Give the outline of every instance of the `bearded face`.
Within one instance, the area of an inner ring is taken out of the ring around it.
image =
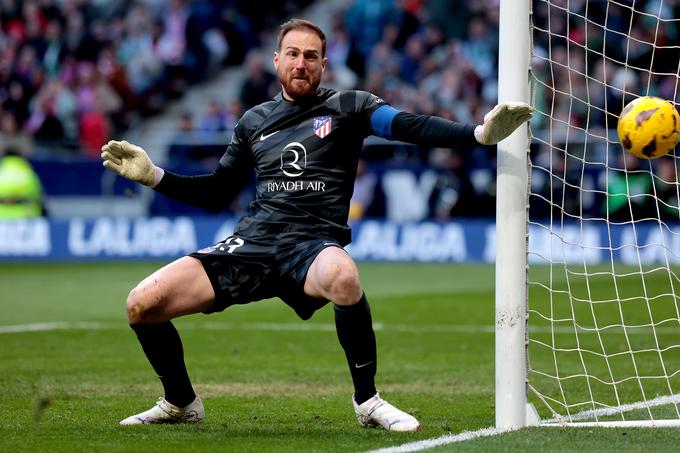
[[[321,80],[321,76],[326,64],[327,59],[322,57],[322,42],[318,35],[310,30],[292,30],[285,35],[281,43],[281,50],[274,55],[274,63],[282,88],[284,97],[289,100],[293,100],[314,94],[317,90]]]

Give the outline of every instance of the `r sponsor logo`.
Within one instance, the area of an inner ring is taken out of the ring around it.
[[[307,157],[306,148],[300,142],[292,142],[285,146],[281,154],[280,161],[281,159],[280,168],[284,174],[289,177],[300,177],[304,172],[307,165]]]

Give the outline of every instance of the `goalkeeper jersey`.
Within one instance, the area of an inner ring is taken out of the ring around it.
[[[246,112],[237,125],[230,144],[219,163],[225,168],[237,168],[242,172],[255,171],[256,196],[250,207],[250,215],[240,221],[235,233],[246,237],[267,239],[272,235],[284,241],[290,235],[328,236],[346,245],[349,241],[348,212],[358,160],[364,138],[371,134],[370,114],[384,102],[367,92],[320,89],[317,95],[298,102],[287,102],[280,93],[273,99]]]
[[[358,160],[364,139],[370,135],[435,146],[468,145],[476,144],[473,126],[457,124],[437,117],[400,112],[385,104],[383,100],[368,92],[350,90],[342,91],[320,88],[315,95],[293,102],[285,100],[280,92],[274,99],[248,110],[236,125],[232,139],[213,174],[194,177],[181,176],[166,172],[155,190],[192,205],[210,208],[223,208],[254,171],[255,176],[256,196],[249,209],[249,214],[238,222],[234,235],[265,243],[273,241],[296,241],[322,237],[331,239],[343,245],[350,243],[350,229],[347,223],[350,199],[352,195]]]

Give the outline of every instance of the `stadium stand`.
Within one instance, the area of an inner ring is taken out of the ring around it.
[[[198,173],[210,169],[223,150],[235,121],[244,110],[279,90],[270,63],[278,24],[287,17],[307,16],[327,30],[329,64],[323,84],[340,89],[363,89],[377,94],[398,109],[433,114],[461,122],[479,122],[497,99],[497,0],[452,2],[444,0],[313,0],[250,2],[243,0],[165,2],[152,0],[112,2],[81,0],[62,2],[54,0],[5,0],[0,5],[0,145],[4,149],[14,149],[29,157],[39,173],[50,165],[83,166],[97,183],[93,188],[74,187],[71,196],[102,193],[127,206],[120,213],[176,213],[193,212],[138,188],[124,188],[135,196],[127,200],[118,196],[118,183],[106,177],[93,159],[101,143],[112,137],[127,139],[143,146],[157,163]],[[383,175],[406,168],[412,173],[402,185],[427,192],[425,217],[436,218],[489,216],[493,211],[495,188],[495,154],[491,151],[447,151],[394,144],[370,138],[365,145],[365,172],[375,178],[375,207],[364,206],[360,212],[370,216],[386,215]],[[585,110],[557,96],[553,101],[554,117],[566,124],[585,124]],[[660,30],[667,58],[655,58],[656,65],[677,61],[677,29]],[[48,172],[42,175],[49,203],[59,193],[64,201],[70,184],[58,181]],[[597,84],[579,87],[590,95],[590,102],[613,109],[621,100],[609,99]],[[585,22],[574,20],[567,38],[581,43],[586,35]],[[611,79],[613,84],[632,86],[641,82],[623,71]],[[642,67],[650,60],[650,49],[642,47],[629,52]],[[567,39],[553,43],[553,59],[566,58]],[[601,213],[601,197],[572,208]],[[63,204],[49,210],[57,215],[73,213],[68,206],[86,206],[80,198],[77,203]],[[603,127],[605,115],[617,114],[602,107],[600,118],[588,118],[590,127]],[[550,150],[534,145],[532,160],[550,159]],[[663,83],[658,85],[659,96],[673,99],[675,87]],[[556,90],[571,81],[558,71],[553,74]],[[533,16],[538,26],[548,22],[548,11],[537,10]],[[607,21],[617,31],[627,20],[614,14]],[[599,81],[607,69],[601,65],[586,69]],[[532,132],[540,136],[546,118],[535,117]],[[603,186],[601,174],[585,175],[592,187]],[[648,35],[642,20],[633,24],[633,34]],[[615,36],[607,39],[613,59],[618,51]],[[548,94],[537,88],[535,103],[546,103]],[[547,192],[551,182],[534,178]],[[538,55],[546,45],[539,40],[534,44]],[[574,164],[568,159],[564,164],[567,176]],[[534,71],[549,70],[535,60]],[[654,2],[647,1],[640,8],[652,7]]]

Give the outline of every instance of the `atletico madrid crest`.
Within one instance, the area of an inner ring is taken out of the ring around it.
[[[322,117],[315,117],[313,120],[313,131],[318,137],[323,139],[326,136],[331,132],[332,124],[332,118],[329,116],[324,116]]]

